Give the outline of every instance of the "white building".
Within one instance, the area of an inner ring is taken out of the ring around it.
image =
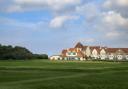
[[[128,55],[124,56],[126,57],[126,60],[128,60]]]
[[[63,56],[58,55],[52,56],[49,58],[52,60],[86,60],[90,59],[91,60],[95,59],[102,60],[120,60],[118,61],[124,60],[128,60],[128,48],[112,48],[97,46],[84,46],[79,42],[74,48],[64,49],[61,54]]]
[[[61,55],[54,55],[50,57],[50,60],[62,60],[62,59]]]
[[[107,57],[107,52],[106,54],[105,48],[102,48],[100,52],[100,58],[101,60],[105,60]]]
[[[91,57],[95,59],[98,59],[99,58],[98,51],[95,49],[93,49]]]
[[[115,56],[114,54],[109,54],[108,57],[109,60],[114,60]]]

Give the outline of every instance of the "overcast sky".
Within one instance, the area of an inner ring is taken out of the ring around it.
[[[35,53],[46,53],[50,55],[55,54],[59,54],[60,51],[65,48],[73,47],[77,42],[81,42],[85,45],[98,45],[112,47],[128,47],[128,0],[0,0],[0,43],[4,45],[16,45],[26,47]]]

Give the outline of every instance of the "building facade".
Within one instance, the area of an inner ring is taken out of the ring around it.
[[[123,60],[128,60],[128,48],[111,48],[107,47],[95,46],[86,46],[82,45],[79,41],[79,44],[78,42],[74,48],[63,49],[61,53],[61,60],[82,60],[80,61],[87,60],[98,60],[96,59],[101,60],[120,60],[118,61]]]

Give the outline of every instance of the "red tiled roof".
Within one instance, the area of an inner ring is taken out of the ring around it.
[[[100,46],[90,46],[90,49],[93,49],[91,50],[96,49],[100,49]]]
[[[100,46],[90,46],[91,52],[95,49],[96,49],[99,54],[100,52]]]
[[[63,49],[65,50],[62,50],[62,55],[61,53],[62,57],[63,57],[67,56],[66,55],[67,50]]]
[[[117,48],[108,48],[107,51],[109,53],[114,53],[119,49]]]
[[[128,48],[108,48],[107,51],[109,53],[116,53],[118,50],[122,50],[123,52],[128,54]]]
[[[78,42],[75,47],[76,48],[82,48],[83,50],[84,46],[79,42]]]
[[[80,57],[84,57],[84,55],[82,51],[78,51],[80,52],[77,52],[77,56]]]
[[[72,52],[73,51],[77,51],[77,49],[75,48],[70,48],[67,50]]]
[[[126,53],[128,54],[128,48],[119,48],[122,50]]]

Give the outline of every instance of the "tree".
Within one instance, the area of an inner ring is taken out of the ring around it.
[[[37,59],[48,59],[48,55],[44,54],[34,54],[34,58]]]
[[[37,55],[34,54],[24,47],[17,46],[13,47],[11,45],[7,46],[1,45],[0,43],[0,59],[7,59],[5,60],[12,59],[19,59],[17,60],[26,59],[36,59],[34,58],[39,59],[48,59],[48,56],[45,54],[35,54]]]

